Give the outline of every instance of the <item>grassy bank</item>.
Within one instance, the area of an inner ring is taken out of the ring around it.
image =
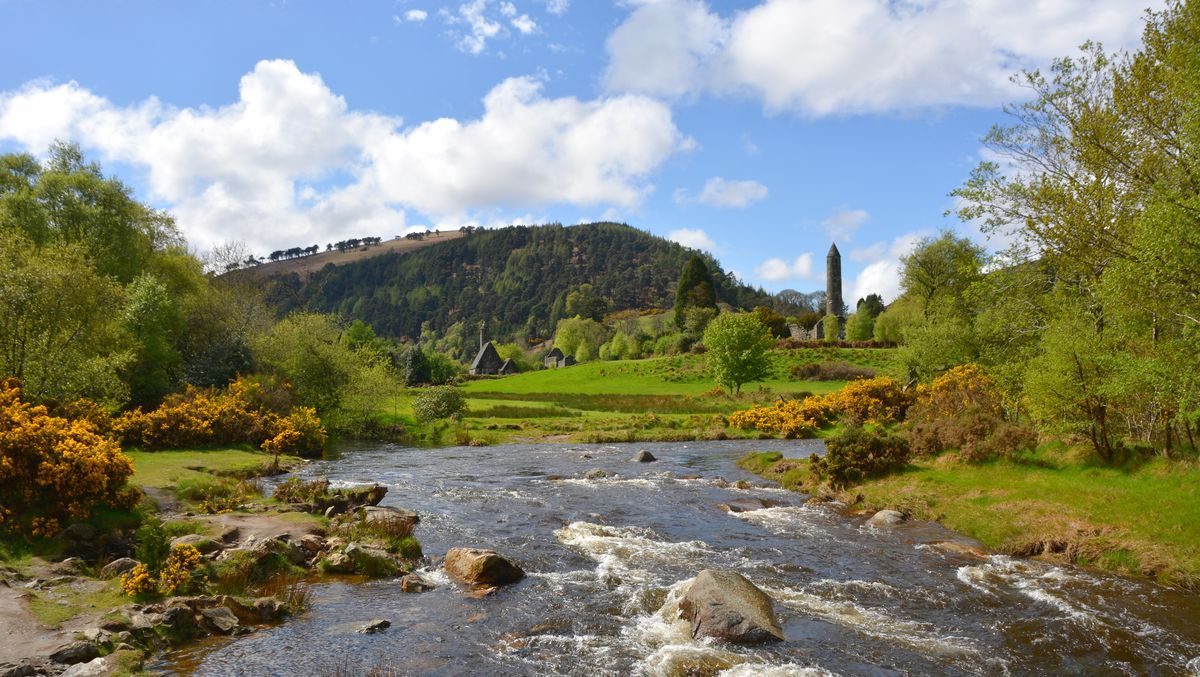
[[[914,463],[902,472],[866,482],[841,493],[840,498],[854,507],[867,509],[898,508],[920,519],[935,520],[1000,552],[1018,555],[1034,555],[1156,580],[1161,583],[1192,588],[1200,587],[1200,466],[1196,462],[1154,459],[1121,467],[1098,466],[1081,452],[1051,443],[1017,462],[1001,460],[975,465],[962,464],[950,456]],[[813,491],[807,460],[785,459],[775,451],[745,456],[738,465],[800,491]]]
[[[766,380],[745,385],[740,396],[732,396],[717,389],[702,355],[686,355],[638,360],[590,362],[563,369],[537,370],[506,377],[472,380],[462,385],[470,411],[459,426],[443,422],[421,426],[412,415],[411,398],[417,391],[407,391],[403,397],[381,404],[380,415],[386,422],[399,423],[416,432],[414,442],[429,444],[486,444],[538,441],[605,442],[717,439],[760,436],[757,432],[726,428],[725,415],[774,398],[831,392],[842,388],[844,381],[804,381],[791,378],[791,368],[808,363],[843,362],[889,374],[895,369],[893,349],[827,349],[773,350],[771,372]]]

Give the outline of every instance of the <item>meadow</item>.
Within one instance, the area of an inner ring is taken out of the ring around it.
[[[414,390],[381,405],[381,416],[415,430],[418,444],[486,444],[529,441],[613,442],[624,441],[676,441],[760,436],[757,432],[726,428],[725,416],[732,412],[781,397],[790,398],[839,390],[846,382],[796,380],[789,375],[793,367],[812,363],[843,362],[876,370],[879,374],[895,374],[894,349],[822,349],[773,350],[771,372],[765,381],[747,384],[740,395],[732,396],[715,386],[703,355],[684,355],[634,360],[588,362],[567,368],[537,370],[506,377],[485,377],[467,381],[461,386],[468,399],[469,413],[458,426],[445,422],[421,426],[412,415],[411,400]]]

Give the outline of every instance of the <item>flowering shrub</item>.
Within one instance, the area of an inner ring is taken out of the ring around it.
[[[746,410],[735,412],[729,416],[729,425],[743,429],[752,429],[779,434],[789,439],[812,437],[818,429],[829,422],[823,407],[813,406],[821,398],[811,397],[800,401],[794,400],[780,401],[768,406],[759,406]]]
[[[920,456],[932,456],[955,448],[964,461],[977,462],[1000,456],[1009,456],[1036,446],[1037,438],[1033,429],[1006,421],[1003,394],[993,380],[977,365],[969,364],[956,367],[935,379],[931,384],[918,386],[916,402],[909,411],[907,435],[914,453]]]
[[[171,551],[158,577],[158,588],[164,594],[169,595],[187,591],[192,581],[192,574],[201,564],[201,554],[197,548],[188,544],[181,544],[172,547]]]
[[[0,380],[0,530],[28,536],[47,537],[55,535],[65,522],[88,519],[96,507],[105,506],[120,509],[131,509],[138,499],[138,492],[125,484],[133,472],[132,463],[121,451],[117,443],[98,434],[93,425],[85,420],[71,420],[49,415],[46,408],[23,402],[18,382],[12,379]]]
[[[767,406],[755,407],[729,415],[729,424],[735,427],[779,434],[787,438],[812,437],[818,430],[831,424],[841,417],[853,423],[873,422],[888,423],[902,419],[912,400],[911,394],[904,392],[892,378],[878,377],[850,382],[840,391],[796,401],[779,401]]]
[[[239,379],[223,390],[188,387],[184,392],[170,396],[157,409],[147,412],[136,410],[127,412],[115,422],[114,428],[126,444],[149,449],[160,449],[243,443],[258,445],[271,453],[319,454],[326,442],[326,432],[313,409],[302,407],[292,408],[285,389],[282,395],[256,381]]]
[[[172,547],[156,578],[145,564],[139,564],[120,578],[122,588],[126,594],[132,597],[147,596],[155,594],[171,595],[190,592],[194,587],[195,579],[194,572],[200,567],[202,557],[198,549],[188,544],[181,544]]]
[[[828,399],[828,406],[840,416],[853,423],[889,423],[902,420],[913,401],[913,394],[902,389],[894,379],[883,377],[852,381],[839,391],[823,396]]]
[[[130,571],[121,575],[120,581],[123,590],[129,597],[147,596],[157,591],[157,583],[145,564],[138,564]]]
[[[976,364],[967,364],[955,367],[934,379],[930,385],[918,385],[916,401],[913,410],[914,418],[929,419],[953,417],[969,409],[976,409],[981,413],[1000,417],[1003,413],[1003,396],[995,382]]]

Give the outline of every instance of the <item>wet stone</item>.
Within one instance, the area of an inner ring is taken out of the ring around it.
[[[374,619],[363,624],[355,631],[362,634],[376,634],[386,629],[391,626],[391,622],[385,619]]]

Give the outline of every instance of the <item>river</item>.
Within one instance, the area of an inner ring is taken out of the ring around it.
[[[597,446],[547,444],[435,449],[376,447],[348,449],[335,459],[310,464],[302,473],[342,482],[384,482],[390,489],[383,504],[411,508],[423,517],[416,533],[428,556],[439,556],[452,546],[490,547],[514,558],[530,575],[490,597],[474,600],[432,567],[427,575],[441,584],[432,593],[403,594],[395,581],[319,583],[310,611],[279,626],[188,648],[155,665],[155,670],[196,675],[355,675],[377,670],[378,674],[491,675],[576,675],[687,674],[689,670],[727,675],[931,674],[1199,674],[1200,597],[1119,577],[1001,556],[986,559],[934,549],[927,543],[955,537],[935,525],[915,524],[880,531],[829,506],[803,504],[806,497],[776,488],[737,468],[734,461],[749,450],[778,449],[795,458],[821,450],[821,441],[772,442],[721,441]],[[693,641],[684,625],[659,612],[667,599],[703,568],[735,569],[773,596],[787,642],[747,648]],[[719,503],[750,496],[783,505],[734,515],[717,509]],[[378,635],[357,634],[354,628],[372,618],[390,619],[392,626]],[[660,461],[641,465],[628,459],[641,448],[652,452]],[[616,477],[580,479],[591,468],[602,468]],[[749,480],[758,486],[739,490],[737,480]]]

